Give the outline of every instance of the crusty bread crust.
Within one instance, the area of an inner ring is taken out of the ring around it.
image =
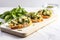
[[[29,22],[31,23],[19,24],[15,26],[13,24],[9,24],[9,27],[12,29],[20,29],[26,27],[27,27],[32,24],[32,21]]]
[[[43,20],[43,18],[39,18],[41,19],[38,19],[34,20],[36,19],[31,19],[33,23],[36,22],[42,22]]]
[[[46,16],[42,15],[43,18],[46,19],[50,18],[52,16]]]

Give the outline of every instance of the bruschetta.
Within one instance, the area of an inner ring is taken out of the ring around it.
[[[43,21],[43,20],[42,16],[34,12],[29,12],[27,16],[30,17],[32,22],[39,22]]]
[[[31,19],[25,16],[20,17],[22,18],[18,18],[13,20],[9,23],[9,27],[12,29],[18,29],[26,27],[32,24],[32,23]]]
[[[51,17],[52,13],[52,10],[44,9],[37,12],[39,13],[37,14],[42,15],[43,18],[46,19],[50,17]]]

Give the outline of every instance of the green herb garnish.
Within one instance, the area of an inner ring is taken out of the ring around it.
[[[27,12],[23,7],[22,9],[19,5],[17,8],[13,8],[12,10],[4,12],[3,14],[0,14],[0,18],[4,19],[6,22],[11,21],[13,19],[15,19],[22,16],[26,14]]]
[[[0,22],[0,26],[2,23],[3,22]]]

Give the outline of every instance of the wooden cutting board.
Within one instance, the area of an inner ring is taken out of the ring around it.
[[[8,28],[7,25],[7,23],[6,23],[2,25],[1,26],[1,31],[6,32],[10,34],[17,35],[15,36],[23,37],[23,38],[37,31],[38,30],[43,28],[47,25],[48,25],[56,20],[56,15],[52,15],[50,18],[46,19],[45,18],[43,22],[35,23],[34,23],[28,27],[27,27],[20,29],[13,30]]]

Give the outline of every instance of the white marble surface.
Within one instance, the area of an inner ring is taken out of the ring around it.
[[[58,12],[55,13],[59,16],[57,16],[57,20],[49,25],[48,25],[42,29],[37,31],[37,32],[34,33],[25,38],[22,38],[11,35],[0,31],[0,40],[60,40],[60,13],[58,9]],[[7,10],[5,9],[9,9],[7,8],[0,8],[1,12],[0,10],[1,13],[2,9]]]
[[[0,0],[0,7],[16,7],[17,5],[21,5],[23,7],[39,7],[43,5],[44,4],[56,4],[60,5],[60,0],[52,0],[54,1],[50,0],[35,0],[37,1],[33,0],[17,0],[19,1],[15,0]]]

